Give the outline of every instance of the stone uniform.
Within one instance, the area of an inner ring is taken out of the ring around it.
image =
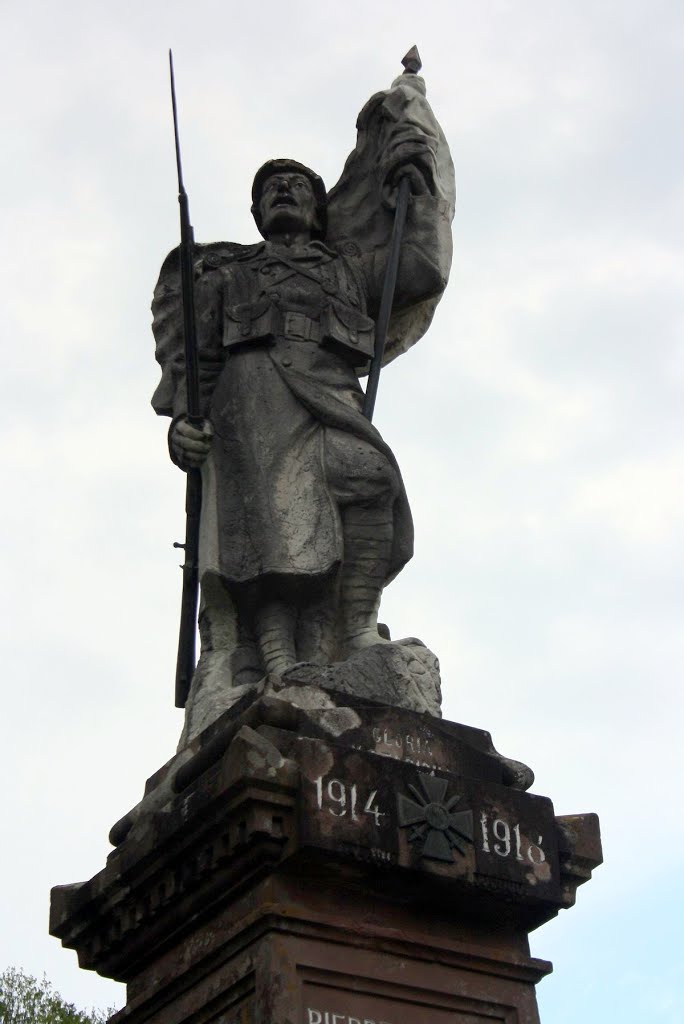
[[[266,242],[229,255],[211,254],[200,261],[196,298],[205,410],[215,429],[212,457],[204,475],[204,517],[201,550],[202,572],[213,571],[232,584],[243,584],[269,576],[322,576],[332,572],[342,559],[341,507],[382,500],[391,506],[394,536],[387,576],[395,574],[412,554],[412,528],[408,507],[395,459],[375,428],[360,414],[363,395],[356,369],[366,366],[373,351],[373,321],[368,317],[363,261],[338,255],[316,240],[295,251]]]

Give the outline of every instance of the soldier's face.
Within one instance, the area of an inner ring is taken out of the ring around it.
[[[260,211],[262,223],[261,229],[266,238],[276,232],[311,232],[317,224],[316,201],[310,181],[304,176],[295,172],[285,172],[271,175],[264,184],[260,202]]]

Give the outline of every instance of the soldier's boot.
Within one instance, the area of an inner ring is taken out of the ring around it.
[[[281,600],[274,600],[263,605],[256,611],[255,620],[258,644],[264,671],[280,675],[296,663],[295,636],[296,613],[294,608]]]
[[[356,505],[346,508],[343,517],[344,557],[342,572],[340,599],[343,628],[343,642],[346,656],[372,645],[387,642],[379,633],[377,618],[382,590],[387,577],[392,547],[393,531],[393,518],[391,509],[385,505],[367,507]]]

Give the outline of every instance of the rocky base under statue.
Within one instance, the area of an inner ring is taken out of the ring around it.
[[[531,769],[496,753],[488,733],[431,716],[311,685],[312,679],[267,680],[256,700],[248,693],[149,779],[143,801],[112,828],[113,850],[104,869],[88,882],[53,889],[50,931],[78,953],[80,965],[128,984],[128,1005],[112,1019],[112,1024],[450,1024],[538,1023],[534,986],[552,967],[529,956],[528,933],[574,903],[575,892],[602,860],[596,815],[556,818],[550,799],[530,793]]]
[[[417,638],[407,638],[400,641],[390,641],[369,647],[350,656],[347,660],[324,666],[300,662],[280,675],[272,674],[255,682],[236,686],[225,686],[225,680],[231,677],[229,665],[222,671],[223,652],[203,654],[195,674],[186,708],[185,721],[178,748],[179,752],[223,713],[238,703],[252,701],[266,693],[279,693],[285,699],[294,694],[293,687],[307,686],[315,708],[318,698],[311,688],[323,693],[328,690],[369,699],[386,705],[441,717],[441,684],[438,658]]]

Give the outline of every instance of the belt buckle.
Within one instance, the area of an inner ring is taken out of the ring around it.
[[[310,324],[309,317],[302,313],[289,311],[285,315],[284,327],[286,335],[308,341]]]

